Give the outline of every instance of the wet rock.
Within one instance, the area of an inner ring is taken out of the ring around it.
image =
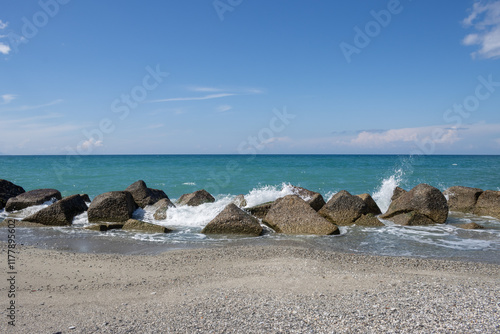
[[[25,221],[51,226],[62,226],[71,225],[74,217],[86,211],[87,210],[87,206],[85,202],[85,198],[81,195],[74,195],[62,199],[47,207],[23,219]]]
[[[359,196],[355,196],[344,190],[343,190],[333,196],[319,212],[319,214],[331,222],[337,225],[344,226],[351,225],[364,214],[375,213],[370,211],[368,205]]]
[[[483,189],[458,186],[454,186],[444,191],[444,195],[448,197],[448,205],[450,211],[455,211],[467,213],[473,213],[479,196],[483,193]]]
[[[114,191],[112,192],[108,192],[97,196],[91,203],[88,209],[88,218],[89,222],[124,222],[131,218],[133,213],[138,208],[130,192],[124,191]]]
[[[122,228],[124,230],[134,231],[138,231],[148,233],[168,233],[172,231],[166,227],[141,221],[133,219],[128,219],[125,223]]]
[[[312,234],[315,235],[328,235],[340,233],[338,227],[320,216],[311,206],[298,196],[294,195],[289,195],[275,201],[263,221],[265,223],[279,233],[302,235]]]
[[[91,201],[91,200],[88,194],[80,194],[80,195],[86,203],[90,203]]]
[[[491,216],[500,219],[500,191],[485,190],[478,198],[474,211],[474,214],[484,216]]]
[[[21,210],[28,207],[42,204],[52,199],[60,200],[62,198],[61,194],[58,190],[54,189],[38,189],[26,192],[25,192],[15,197],[10,198],[6,203],[5,210],[9,212],[17,210]]]
[[[204,189],[189,194],[185,194],[181,196],[177,202],[177,205],[181,206],[185,205],[192,206],[198,206],[205,203],[211,203],[215,202],[215,198],[205,190]]]
[[[90,225],[85,227],[86,230],[96,231],[105,232],[109,230],[120,229],[124,226],[124,223],[102,223],[100,224],[96,224]]]
[[[6,203],[10,198],[15,197],[25,192],[25,191],[21,186],[15,185],[15,184],[11,182],[6,180],[0,179],[0,210],[4,208]]]
[[[143,180],[139,180],[128,187],[124,190],[131,193],[135,201],[139,207],[143,208],[148,205],[152,205],[162,199],[169,198],[162,190],[147,188],[146,184]]]
[[[408,192],[403,194],[392,201],[387,211],[381,218],[390,220],[403,225],[426,225],[435,223],[444,224],[448,216],[448,206],[446,198],[438,189],[427,184],[419,184]]]
[[[249,212],[252,215],[260,219],[262,219],[266,216],[274,202],[265,202],[267,203],[260,204],[256,206],[249,208],[244,209]]]
[[[378,215],[382,213],[378,205],[377,204],[369,194],[365,193],[356,196],[360,197],[367,206],[368,212],[374,215]]]
[[[206,226],[201,232],[205,234],[234,234],[255,236],[259,236],[262,232],[263,228],[259,223],[258,219],[252,216],[238,207],[233,203],[231,203],[209,223]]]
[[[372,227],[380,227],[385,226],[374,214],[370,213],[371,214],[365,214],[363,215],[355,221],[355,224],[359,226]]]
[[[295,187],[294,185],[293,189],[294,193],[303,199],[316,211],[318,211],[326,204],[324,199],[322,195],[316,192],[311,191],[307,189],[300,187]]]
[[[478,224],[473,222],[470,223],[464,224],[463,224],[456,226],[463,229],[484,229],[484,226]]]
[[[159,220],[163,220],[167,219],[167,212],[169,208],[175,208],[176,206],[167,198],[163,198],[153,205],[153,210],[155,211],[154,215],[154,219]]]

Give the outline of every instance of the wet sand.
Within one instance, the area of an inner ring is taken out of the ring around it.
[[[4,269],[0,291],[3,306],[0,332],[25,333],[202,333],[211,332],[302,333],[307,332],[324,333],[375,332],[498,333],[500,329],[500,266],[491,264],[346,254],[314,249],[297,245],[236,246],[202,249],[175,250],[155,255],[122,255],[79,253],[41,249],[18,245],[16,285],[16,327],[8,326],[8,283]],[[2,266],[7,267],[7,244],[1,242]]]

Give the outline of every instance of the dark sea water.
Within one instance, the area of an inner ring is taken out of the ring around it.
[[[263,244],[281,242],[296,242],[333,250],[395,256],[413,256],[439,258],[452,258],[500,263],[500,221],[491,217],[483,217],[451,213],[446,225],[422,227],[400,227],[387,222],[383,228],[341,227],[342,236],[315,237],[278,235],[270,231],[258,238],[209,237],[200,233],[202,228],[222,210],[237,194],[244,194],[250,206],[273,200],[292,193],[291,184],[322,193],[326,200],[342,189],[354,194],[370,193],[384,212],[388,207],[393,190],[397,185],[408,190],[420,183],[427,183],[441,190],[457,185],[500,190],[500,156],[406,156],[384,155],[268,155],[256,156],[234,155],[123,155],[117,156],[0,156],[0,177],[22,186],[27,190],[42,188],[56,188],[65,196],[84,192],[92,198],[107,191],[122,190],[137,180],[144,180],[150,188],[163,189],[171,199],[204,188],[217,198],[217,202],[196,207],[181,207],[169,210],[167,220],[155,222],[149,209],[136,211],[135,217],[175,229],[174,233],[163,235],[148,235],[117,231],[102,234],[81,230],[88,223],[85,214],[75,218],[74,227],[42,229],[19,229],[26,244],[36,244],[89,252],[98,251],[118,251],[131,253],[154,252],[187,247],[208,247],[239,243]],[[475,231],[468,231],[457,228],[458,224],[473,221],[483,225],[488,229]],[[30,208],[17,214],[23,217],[45,206]],[[0,221],[8,215],[0,210]],[[0,231],[0,238],[6,239],[5,231]]]

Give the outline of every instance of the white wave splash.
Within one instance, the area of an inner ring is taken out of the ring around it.
[[[391,202],[391,198],[393,194],[395,188],[399,186],[403,180],[404,172],[402,168],[398,168],[394,174],[387,178],[383,179],[381,184],[379,188],[374,192],[372,196],[375,201],[378,205],[382,212],[386,212]]]

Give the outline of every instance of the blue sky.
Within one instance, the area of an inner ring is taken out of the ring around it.
[[[4,0],[0,5],[0,154],[164,154],[273,153],[476,154],[500,154],[500,1],[435,1],[425,0],[355,1],[264,1],[260,0],[150,1],[100,1],[58,0],[24,1]]]

